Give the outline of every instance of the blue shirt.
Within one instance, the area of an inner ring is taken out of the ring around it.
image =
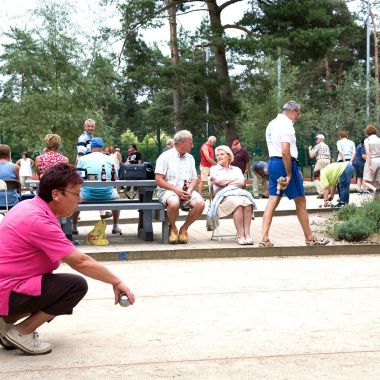
[[[361,143],[357,146],[355,156],[353,162],[353,164],[360,164],[364,165],[365,161],[362,157],[362,155],[365,155],[366,153],[365,147]]]
[[[252,170],[257,172],[261,177],[268,177],[268,173],[266,174],[265,175],[264,169],[268,170],[268,166],[267,162],[263,161],[257,161],[252,164]]]
[[[115,163],[113,157],[104,154],[100,152],[93,152],[91,153],[80,157],[77,164],[77,168],[87,169],[87,174],[97,174],[99,179],[101,178],[101,173],[103,164],[105,167],[107,180],[110,180],[112,167]],[[109,200],[113,199],[113,187],[97,188],[89,188],[83,187],[81,190],[81,195],[84,200]]]
[[[16,175],[14,171],[14,165],[11,161],[7,163],[0,163],[0,179],[16,179]],[[19,202],[19,196],[17,192],[17,190],[10,190],[8,191],[7,192],[7,198],[8,206],[12,206]],[[5,207],[5,192],[1,191],[0,194],[0,206]]]

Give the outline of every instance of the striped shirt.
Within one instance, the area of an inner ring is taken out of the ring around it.
[[[329,149],[328,145],[323,142],[320,143],[315,145],[313,149],[310,150],[310,156],[315,158],[317,162],[320,159],[331,159],[330,149]]]
[[[194,158],[191,154],[185,153],[182,158],[175,147],[162,153],[157,159],[154,173],[164,175],[165,179],[168,183],[173,185],[179,188],[182,188],[185,180],[189,183],[194,179],[198,179]],[[167,190],[157,187],[157,192],[159,196],[160,192]]]
[[[90,135],[87,131],[84,131],[82,135],[80,135],[77,141],[77,153],[79,154],[83,154],[83,155],[91,153],[91,141],[93,137],[94,136]]]

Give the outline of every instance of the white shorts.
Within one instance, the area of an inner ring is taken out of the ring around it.
[[[366,161],[364,168],[364,172],[363,179],[367,181],[372,182],[376,181],[380,182],[380,158],[375,158],[371,159],[371,167],[372,167],[374,171],[373,173],[369,172],[368,165]]]
[[[203,199],[202,197],[197,191],[193,190],[189,199],[185,201],[180,200],[178,196],[174,191],[170,190],[161,190],[157,195],[159,202],[160,202],[166,206],[167,205],[167,201],[169,197],[173,196],[179,199],[181,205],[185,206],[186,205],[193,200],[199,198]]]
[[[320,171],[328,165],[330,164],[330,160],[328,159],[318,159],[315,164],[314,168],[314,172],[319,171]]]
[[[210,173],[210,167],[200,166],[201,181],[204,182],[208,182],[208,178]]]

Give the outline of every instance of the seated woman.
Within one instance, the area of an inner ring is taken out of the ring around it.
[[[11,150],[9,146],[5,144],[0,144],[0,179],[4,180],[5,179],[15,179],[19,180],[19,171],[20,167],[18,165],[11,162]],[[12,207],[19,202],[19,195],[16,189],[7,191],[8,208]],[[5,207],[5,193],[0,191],[0,207],[3,208]]]
[[[47,134],[44,138],[45,146],[44,153],[41,155],[36,157],[35,162],[36,170],[39,177],[40,178],[46,170],[55,165],[59,163],[69,163],[69,159],[58,152],[60,148],[61,142],[61,137],[57,134]]]
[[[228,215],[233,214],[234,223],[237,231],[237,241],[239,245],[252,245],[253,241],[250,232],[251,223],[255,204],[251,194],[247,191],[242,189],[245,184],[244,176],[241,170],[237,167],[230,165],[234,157],[231,149],[227,146],[222,145],[215,149],[217,161],[217,165],[210,167],[210,178],[215,196],[210,207],[208,214],[208,227],[215,229],[218,224],[218,219]]]

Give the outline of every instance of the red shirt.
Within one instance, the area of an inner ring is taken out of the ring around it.
[[[245,173],[247,166],[250,160],[249,154],[247,150],[245,148],[241,147],[240,149],[234,152],[233,151],[234,156],[234,160],[231,163],[231,165],[236,166],[240,168],[243,174]]]
[[[48,151],[46,152],[40,156],[40,161],[38,165],[38,168],[41,176],[44,172],[51,167],[59,163],[66,162],[67,158],[61,154],[55,151]]]
[[[208,150],[209,156],[213,161],[214,159],[214,151],[212,146],[206,142],[201,147],[201,158],[200,165],[204,167],[210,167],[214,165],[208,161],[207,160],[203,152],[203,147],[206,146]]]

